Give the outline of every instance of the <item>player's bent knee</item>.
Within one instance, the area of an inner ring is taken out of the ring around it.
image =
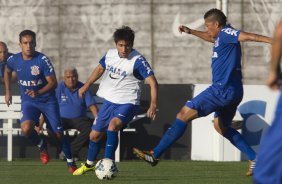
[[[102,139],[105,133],[101,132],[93,131],[92,130],[89,136],[89,138],[91,141],[98,142]]]
[[[176,118],[179,119],[184,122],[189,122],[194,119],[198,117],[198,112],[196,110],[189,108],[185,106],[184,106],[177,115]]]
[[[113,118],[110,123],[108,129],[110,131],[118,131],[124,126],[120,119],[118,118]]]
[[[34,127],[32,126],[30,122],[25,122],[21,124],[21,129],[23,134],[28,136],[33,130]]]

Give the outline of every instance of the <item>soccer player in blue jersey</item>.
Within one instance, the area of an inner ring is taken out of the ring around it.
[[[128,123],[130,122],[137,112],[140,101],[140,92],[141,94],[140,83],[144,80],[150,85],[151,91],[151,103],[146,115],[150,118],[154,118],[156,113],[157,99],[157,82],[153,72],[150,66],[146,60],[138,51],[133,48],[134,39],[135,35],[133,30],[127,26],[123,26],[115,31],[113,37],[116,45],[116,49],[110,49],[102,58],[83,87],[79,91],[80,95],[82,96],[94,82],[102,76],[97,95],[105,99],[105,101],[100,110],[97,117],[94,122],[90,136],[90,140],[87,159],[86,163],[76,170],[72,175],[81,175],[90,170],[94,170],[95,166],[94,162],[99,151],[101,138],[106,134],[107,138],[105,150],[105,158],[113,159],[115,151],[118,145],[118,131]]]
[[[54,69],[49,59],[42,53],[35,51],[36,43],[36,34],[30,30],[24,30],[19,35],[20,46],[22,51],[12,56],[8,59],[4,75],[4,78],[6,90],[5,101],[8,106],[12,103],[12,96],[10,88],[11,71],[15,71],[17,75],[20,87],[22,116],[20,120],[21,127],[23,134],[27,136],[34,144],[38,146],[40,153],[40,157],[43,164],[47,164],[49,160],[46,141],[40,137],[34,129],[35,123],[37,125],[40,114],[42,113],[47,123],[47,127],[55,133],[58,141],[60,141],[67,159],[68,170],[72,173],[76,168],[75,162],[73,161],[69,143],[63,137],[58,103],[55,94],[55,89],[57,85],[57,81]]]
[[[205,13],[204,17],[206,29],[206,31],[199,31],[191,29],[183,25],[179,26],[179,31],[196,36],[206,41],[213,43],[212,66],[212,82],[211,86],[185,104],[177,115],[175,120],[170,128],[166,132],[157,146],[152,151],[142,151],[136,148],[132,150],[138,157],[154,166],[158,163],[160,156],[178,139],[182,136],[186,129],[188,123],[197,118],[206,116],[215,111],[214,118],[214,127],[216,131],[230,141],[234,146],[247,155],[250,161],[249,168],[246,175],[250,176],[255,163],[256,154],[252,148],[248,145],[238,131],[234,129],[230,126],[238,105],[241,101],[243,96],[243,90],[241,66],[241,50],[240,41],[251,41],[271,43],[272,39],[267,37],[238,30],[226,24],[227,19],[223,12],[217,9],[211,9]]]
[[[271,126],[267,131],[265,135],[262,139],[258,153],[257,159],[257,163],[256,167],[254,171],[254,183],[259,184],[281,184],[282,182],[282,132],[281,134],[282,126],[282,96],[280,93],[280,97],[278,101],[275,116]],[[280,63],[281,65],[282,51],[282,22],[281,20],[276,29],[274,34],[274,38],[272,48],[272,54],[270,72],[268,77],[267,84],[271,89],[276,90],[281,90],[281,68]]]

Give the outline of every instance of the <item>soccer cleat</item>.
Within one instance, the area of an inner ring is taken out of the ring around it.
[[[249,160],[249,164],[247,174],[246,172],[246,176],[252,176],[253,175],[253,171],[255,167],[256,163],[256,161],[254,160]]]
[[[49,161],[49,156],[47,150],[40,150],[40,157],[41,161],[43,164],[47,164]]]
[[[70,173],[74,173],[77,169],[76,163],[74,162],[68,163],[67,161],[68,171]]]
[[[136,148],[133,148],[133,152],[136,156],[142,160],[143,160],[149,163],[150,164],[152,165],[150,166],[156,166],[158,163],[159,159],[154,158],[153,153],[153,151],[142,151]]]
[[[73,172],[73,175],[81,175],[85,173],[86,172],[93,170],[95,170],[95,165],[91,166],[93,167],[88,167],[84,164],[82,162],[81,166],[82,167],[80,167]]]

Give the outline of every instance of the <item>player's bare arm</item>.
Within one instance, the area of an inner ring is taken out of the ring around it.
[[[6,65],[4,73],[5,90],[5,102],[7,105],[8,107],[12,102],[12,96],[10,88],[11,78],[12,73],[8,68]]]
[[[281,82],[278,80],[282,80],[280,79],[281,73],[280,64],[280,60],[282,53],[282,21],[281,21],[276,28],[276,31],[275,31],[273,40],[271,56],[270,71],[269,76],[268,74],[267,85],[272,89],[277,90],[280,88]]]
[[[150,86],[151,101],[150,106],[147,112],[147,116],[152,119],[154,119],[156,115],[157,103],[158,86],[157,80],[156,79],[154,75],[152,75],[148,77],[145,80]]]
[[[206,41],[211,42],[212,42],[213,44],[214,40],[207,32],[194,30],[187,27],[183,25],[180,25],[179,28],[178,27],[180,33],[184,32],[188,34],[191,34],[200,38]]]
[[[241,31],[241,32],[238,38],[239,41],[247,41],[262,42],[271,44],[272,42],[272,38],[265,36],[257,34],[245,32]]]
[[[85,86],[82,86],[79,90],[79,96],[82,98],[83,97],[85,93],[93,83],[101,77],[105,70],[100,63],[94,70],[84,85]]]
[[[98,109],[96,105],[93,105],[89,106],[89,108],[94,118],[97,117],[98,111]]]
[[[32,90],[28,90],[27,89],[26,94],[33,98],[37,96],[39,96],[45,93],[49,92],[53,90],[57,87],[57,80],[55,75],[50,75],[52,76],[47,76],[45,77],[47,82],[47,83],[44,87],[37,91]]]

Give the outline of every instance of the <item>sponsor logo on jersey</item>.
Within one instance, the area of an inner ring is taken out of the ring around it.
[[[45,56],[42,57],[42,58],[46,63],[49,69],[49,72],[52,72],[54,69],[49,59],[50,58],[48,58]]]
[[[124,71],[119,68],[109,65],[107,65],[106,68],[106,70],[110,72],[109,77],[112,79],[118,79],[122,77],[123,78],[127,76],[127,75],[126,71]]]
[[[214,45],[215,48],[219,46],[219,37],[215,40]]]
[[[147,74],[150,74],[152,72],[152,68],[151,70],[150,66],[146,60],[143,56],[140,56],[137,60],[138,62],[138,60],[142,62],[143,66],[146,68]]]
[[[33,66],[31,66],[31,74],[35,76],[39,75],[40,73],[39,66],[35,65]]]
[[[217,52],[213,52],[212,58],[218,58],[218,56]]]
[[[238,31],[231,28],[226,28],[222,29],[222,31],[228,34],[233,36],[237,36]]]
[[[23,86],[38,86],[42,84],[44,82],[40,79],[38,80],[33,80],[29,81],[23,80],[19,80],[19,83]]]

